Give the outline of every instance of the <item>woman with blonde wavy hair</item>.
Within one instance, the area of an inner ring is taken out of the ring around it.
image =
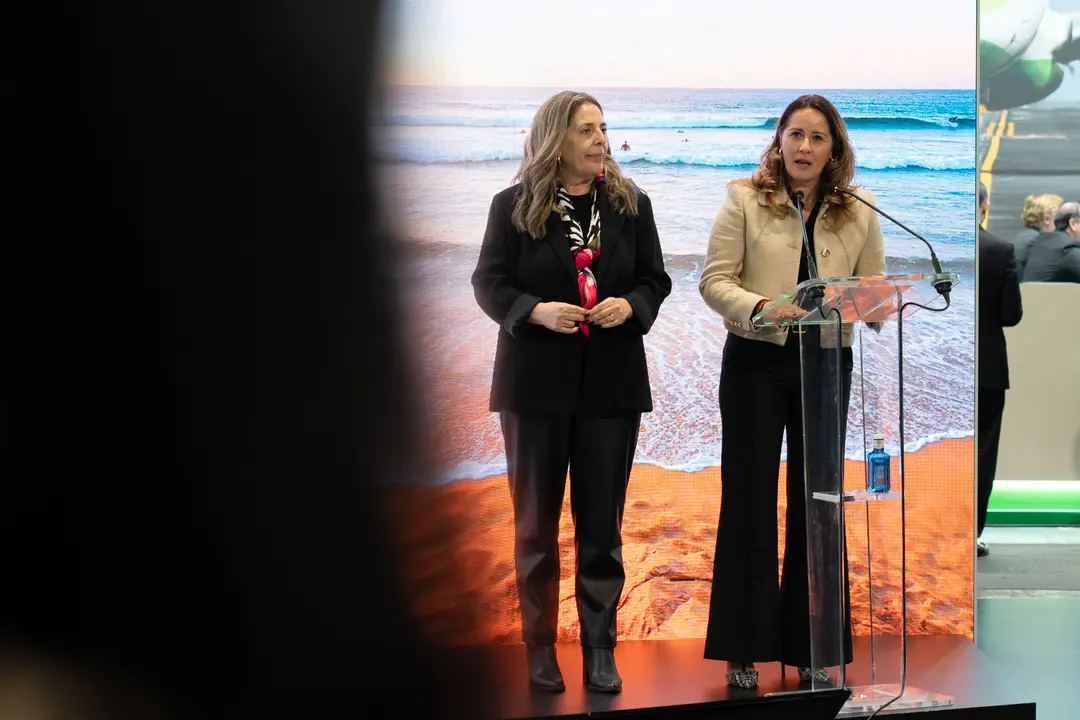
[[[554,693],[566,689],[554,650],[557,634],[560,571],[559,526],[568,469],[577,558],[574,593],[579,617],[585,683],[591,691],[618,693],[623,685],[614,660],[618,606],[625,579],[622,557],[621,522],[642,412],[653,410],[643,339],[672,287],[664,263],[650,199],[624,176],[611,154],[600,102],[585,93],[565,91],[550,98],[539,108],[527,137],[517,183],[494,196],[472,284],[479,307],[499,326],[489,409],[500,414],[515,521],[515,565],[531,685]]]
[[[1022,278],[1030,249],[1042,232],[1054,232],[1054,215],[1065,201],[1063,197],[1053,194],[1032,194],[1026,198],[1021,213],[1021,217],[1025,227],[1013,238],[1013,243],[1017,266],[1017,275]]]

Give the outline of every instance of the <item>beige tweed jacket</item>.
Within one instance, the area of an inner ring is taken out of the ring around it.
[[[761,299],[774,299],[793,290],[797,283],[800,260],[803,249],[802,232],[795,207],[785,191],[778,191],[778,197],[788,210],[786,216],[766,202],[766,194],[733,182],[729,187],[726,200],[713,224],[699,287],[700,293],[709,307],[723,317],[728,331],[744,337],[784,345],[789,329],[771,327],[752,329],[750,319],[755,307]],[[823,221],[830,208],[823,207],[814,225],[814,243],[819,275],[824,278],[880,276],[886,274],[882,232],[876,213],[856,202],[856,217],[837,230],[828,230]],[[860,189],[856,193],[872,204],[875,199],[870,192]],[[851,345],[850,328],[844,330],[844,345]]]

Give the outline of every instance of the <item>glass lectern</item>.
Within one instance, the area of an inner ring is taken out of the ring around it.
[[[919,309],[942,310],[947,306],[937,289],[945,280],[955,286],[960,278],[954,273],[817,279],[801,283],[793,292],[770,303],[753,319],[758,326],[789,326],[799,337],[802,388],[803,444],[810,622],[808,629],[812,667],[829,669],[829,677],[802,679],[798,693],[847,686],[847,664],[853,661],[851,597],[855,593],[870,609],[853,623],[869,641],[858,643],[860,676],[865,674],[870,684],[850,688],[852,695],[839,716],[868,714],[888,704],[884,711],[951,705],[953,697],[908,686],[906,662],[907,612],[905,534],[903,321]],[[874,445],[880,450],[870,463],[867,458]]]

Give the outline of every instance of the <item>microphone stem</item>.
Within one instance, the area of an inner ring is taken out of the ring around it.
[[[881,215],[923,242],[927,247],[930,253],[930,257],[935,274],[940,275],[944,273],[931,243],[920,235],[912,230],[902,223],[851,191],[837,186],[833,189],[838,193],[850,196],[868,207],[873,211]],[[952,282],[945,280],[940,280],[934,283],[935,290],[949,302],[949,294],[952,288]]]
[[[931,244],[923,237],[883,211],[875,207],[855,193],[845,189],[837,187],[835,189],[839,192],[852,197],[894,223],[909,233],[923,242],[929,249],[933,267],[936,274],[940,274],[943,272],[935,252]]]

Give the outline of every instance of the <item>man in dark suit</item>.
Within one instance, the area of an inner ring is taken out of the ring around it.
[[[1080,202],[1064,202],[1056,211],[1053,221],[1053,230],[1041,233],[1032,240],[1029,252],[1029,260],[1022,272],[1021,282],[1065,282],[1080,283]]]
[[[1014,246],[981,228],[979,232],[978,299],[978,386],[977,431],[978,461],[977,525],[978,537],[982,534],[986,523],[987,509],[995,476],[1002,417],[1009,380],[1006,341],[1003,328],[1017,325],[1022,317],[1022,305]],[[981,224],[986,219],[989,208],[989,192],[980,182],[978,196]],[[989,555],[988,545],[979,538],[977,542],[978,556]]]

